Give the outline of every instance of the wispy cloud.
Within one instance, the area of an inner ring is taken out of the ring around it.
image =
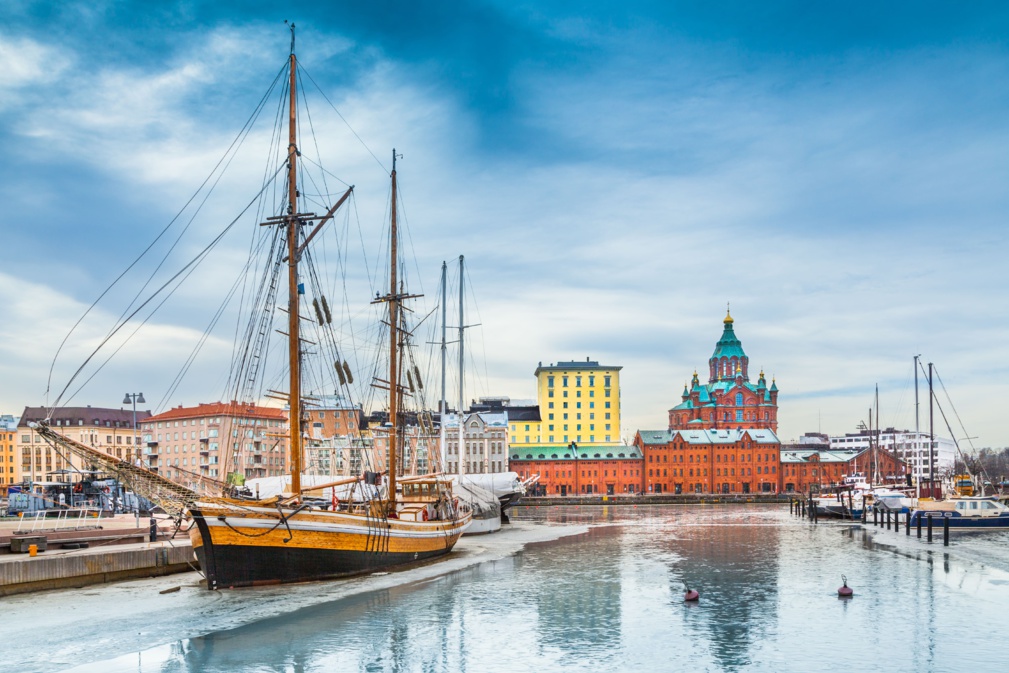
[[[338,177],[358,186],[355,215],[340,223],[341,245],[366,243],[333,277],[348,277],[348,314],[376,289],[388,185],[382,167],[394,145],[406,155],[400,170],[412,253],[411,279],[432,290],[440,261],[465,252],[478,296],[482,338],[488,362],[474,392],[532,398],[535,363],[590,356],[623,366],[624,431],[661,426],[694,368],[704,371],[728,300],[752,364],[778,377],[783,437],[818,428],[843,433],[862,419],[876,381],[895,424],[908,424],[910,355],[919,352],[941,365],[972,434],[991,444],[1009,444],[993,395],[967,406],[976,384],[1004,371],[993,345],[1009,323],[998,307],[1009,286],[1003,276],[1009,125],[1004,91],[1009,55],[974,13],[902,23],[882,10],[870,32],[825,10],[813,24],[782,6],[758,11],[741,4],[729,17],[642,1],[603,16],[589,6],[576,16],[553,7],[466,3],[429,15],[414,8],[387,26],[381,9],[350,8],[340,30],[303,21],[304,66],[367,144],[365,149],[305,81],[321,155],[338,155]],[[0,168],[9,213],[21,220],[38,211],[38,194],[48,206],[71,206],[79,217],[49,222],[39,232],[6,226],[16,249],[46,251],[30,260],[12,259],[12,272],[80,304],[174,212],[219,157],[283,61],[288,35],[264,16],[228,17],[208,6],[199,21],[181,12],[149,53],[118,38],[106,60],[87,53],[81,37],[117,20],[109,5],[86,17],[86,31],[0,40],[5,148],[32,159],[26,169]],[[206,212],[205,236],[257,187],[265,170],[257,149],[269,145],[269,127],[257,131]],[[248,233],[223,246],[224,261],[201,271],[201,288],[228,287],[241,263]],[[191,290],[181,304],[205,311],[172,311],[172,324],[198,334],[214,301]],[[115,25],[127,35],[147,36],[151,27]],[[1004,23],[1004,11],[980,10],[987,20]],[[22,393],[14,389],[0,403],[16,407]],[[322,204],[338,188],[336,179],[316,199]]]

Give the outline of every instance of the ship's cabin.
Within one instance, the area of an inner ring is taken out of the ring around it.
[[[998,516],[1004,512],[1009,512],[1009,508],[1002,504],[992,499],[960,499],[956,501],[956,511],[963,516]]]

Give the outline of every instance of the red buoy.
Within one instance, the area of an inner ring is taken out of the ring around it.
[[[695,590],[689,589],[688,586],[684,596],[684,602],[695,602],[699,601],[699,593]]]
[[[842,575],[843,583],[843,587],[839,588],[837,593],[840,598],[851,598],[853,595],[853,591],[847,584],[846,576]]]

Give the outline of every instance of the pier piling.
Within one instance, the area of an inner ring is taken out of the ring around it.
[[[885,513],[886,527],[887,531],[891,529],[891,519],[890,512],[888,509]]]
[[[895,511],[893,515],[894,517],[894,529],[895,533],[899,533],[900,521],[900,511]]]
[[[878,511],[874,506],[873,513],[873,524],[878,527],[879,523],[878,518]]]
[[[945,516],[943,518],[943,542],[944,546],[949,546],[950,536],[949,517]]]
[[[917,534],[917,538],[921,540],[922,534],[922,527],[921,520],[922,518],[920,514],[916,521]]]
[[[933,519],[930,512],[927,518],[927,542],[931,543],[933,540]]]

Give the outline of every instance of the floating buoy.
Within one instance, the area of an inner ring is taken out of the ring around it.
[[[695,602],[699,601],[699,593],[695,590],[691,589],[685,585],[686,590],[684,596],[684,602]]]
[[[853,597],[853,590],[847,585],[847,581],[846,576],[842,575],[843,585],[837,592],[840,598],[849,598]]]

